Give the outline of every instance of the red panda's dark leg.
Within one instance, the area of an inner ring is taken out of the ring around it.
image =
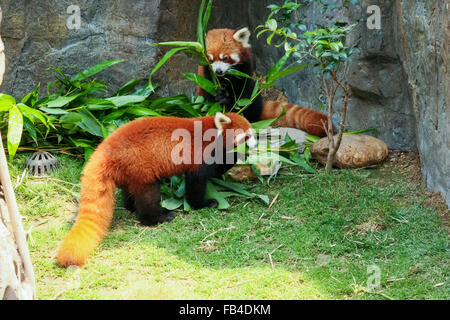
[[[186,179],[185,183],[186,193],[186,199],[190,206],[194,209],[199,209],[207,207],[218,207],[218,202],[214,199],[207,199],[205,198],[207,182],[208,182],[209,178],[216,176],[216,164],[207,165],[205,164],[197,171],[186,173]]]
[[[173,220],[175,217],[174,213],[167,210],[161,207],[160,204],[161,199],[160,192],[160,186],[159,182],[155,182],[150,184],[130,186],[128,190],[133,198],[137,216],[140,222],[145,225],[153,225],[155,224]]]
[[[124,187],[124,188],[121,189],[122,193],[122,200],[124,208],[131,212],[135,212],[136,211],[135,200],[131,194],[129,193],[128,189]]]

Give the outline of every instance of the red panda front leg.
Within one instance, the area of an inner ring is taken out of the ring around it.
[[[213,208],[218,206],[218,201],[214,199],[205,199],[207,183],[210,178],[216,176],[217,165],[213,164],[204,164],[199,170],[191,172],[186,173],[185,185],[186,199],[190,206],[194,209],[199,209],[207,207]]]
[[[134,198],[134,204],[136,209],[136,213],[139,220],[143,225],[153,225],[155,224],[173,220],[175,217],[174,213],[165,209],[160,206],[161,197],[160,192],[160,183],[158,182],[148,184],[128,186],[128,191],[131,197],[131,199]],[[128,200],[130,201],[130,197]]]

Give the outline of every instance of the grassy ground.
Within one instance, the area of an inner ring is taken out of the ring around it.
[[[22,175],[25,158],[22,154],[10,167],[21,213],[26,217],[25,224],[27,230],[31,227],[30,249],[37,279],[38,297],[44,299],[317,299],[450,299],[449,274],[448,230],[443,226],[436,207],[428,204],[425,187],[402,170],[389,164],[374,169],[354,170],[337,170],[329,175],[303,175],[300,170],[291,168],[283,169],[278,177],[267,185],[252,182],[248,185],[253,191],[269,195],[271,200],[277,197],[270,210],[265,203],[236,199],[228,211],[205,209],[186,214],[178,212],[175,221],[150,228],[139,225],[133,215],[118,207],[110,232],[86,265],[81,268],[62,269],[55,264],[55,256],[58,245],[71,226],[70,220],[77,210],[81,162],[60,155],[61,168],[49,178],[34,178]],[[370,290],[369,284],[377,284],[377,273],[380,279],[379,287]]]

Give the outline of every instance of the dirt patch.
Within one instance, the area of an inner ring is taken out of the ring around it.
[[[404,173],[406,173],[413,182],[418,183],[425,185],[423,179],[421,169],[421,163],[420,156],[417,150],[409,152],[405,152],[397,150],[390,150],[388,158],[388,165],[395,169],[397,169]]]
[[[420,156],[417,149],[411,152],[405,152],[397,150],[391,150],[385,166],[398,170],[406,174],[410,178],[413,183],[419,184],[426,188],[425,183],[422,176]],[[441,194],[433,190],[429,191],[426,191],[426,199],[424,202],[424,206],[435,207],[443,224],[450,233],[450,210]]]

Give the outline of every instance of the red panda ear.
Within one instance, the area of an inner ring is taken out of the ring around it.
[[[215,126],[218,130],[220,135],[224,130],[224,125],[227,124],[231,123],[231,119],[223,114],[219,112],[217,112],[214,119]]]
[[[233,36],[234,39],[242,44],[245,48],[249,48],[251,47],[249,43],[250,36],[251,34],[248,28],[246,27],[235,32]]]

